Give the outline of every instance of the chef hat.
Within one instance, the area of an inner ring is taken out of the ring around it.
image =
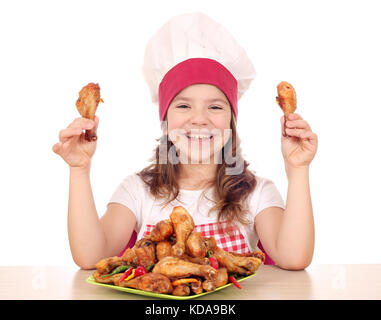
[[[236,118],[238,113],[237,102],[249,87],[256,74],[254,67],[245,51],[224,27],[201,12],[195,12],[175,16],[162,26],[159,30],[148,42],[145,53],[143,69],[143,75],[149,86],[152,102],[159,103],[159,111],[160,121],[164,120],[166,112],[173,98],[183,89],[191,84],[204,83],[215,85],[224,92],[229,101]]]

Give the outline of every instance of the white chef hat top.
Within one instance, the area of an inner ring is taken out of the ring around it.
[[[160,28],[156,34],[151,38],[146,47],[143,69],[143,75],[149,87],[152,103],[159,103],[159,87],[163,79],[170,70],[183,61],[193,58],[204,58],[213,59],[226,68],[234,77],[237,83],[236,95],[236,99],[240,99],[244,93],[249,87],[256,74],[254,67],[244,49],[240,46],[229,32],[220,24],[216,22],[201,12],[195,12],[178,15],[172,18]],[[160,106],[161,110],[161,121],[168,106]]]

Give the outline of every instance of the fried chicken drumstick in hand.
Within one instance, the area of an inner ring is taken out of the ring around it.
[[[296,109],[297,102],[296,98],[296,94],[295,90],[291,84],[287,82],[283,81],[278,84],[277,88],[278,96],[276,97],[276,101],[284,113],[284,129],[283,136],[287,137],[285,130],[286,126],[286,122],[289,114],[293,113]]]
[[[90,83],[82,88],[79,93],[79,97],[76,102],[76,106],[78,110],[82,117],[87,118],[93,120],[95,119],[95,113],[99,103],[103,101],[100,95],[100,88],[98,84]],[[87,141],[93,141],[97,140],[96,133],[92,130],[85,130],[85,137]]]

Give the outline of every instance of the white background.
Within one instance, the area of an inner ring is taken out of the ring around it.
[[[141,72],[145,46],[154,33],[173,15],[200,10],[225,26],[245,49],[255,65],[257,77],[239,103],[238,129],[245,158],[258,175],[273,179],[285,200],[287,193],[287,180],[280,148],[280,119],[282,112],[275,102],[276,86],[283,79],[295,85],[298,96],[298,113],[307,120],[319,138],[318,152],[310,167],[310,178],[316,230],[316,243],[313,264],[328,263],[381,263],[380,180],[380,130],[381,114],[380,91],[381,57],[379,8],[376,1],[159,1],[6,1],[0,3],[0,103],[1,107],[0,208],[0,265],[73,265],[67,234],[67,214],[69,171],[67,164],[51,150],[58,139],[58,132],[79,116],[75,106],[79,90],[89,82],[99,82],[104,103],[96,111],[100,119],[97,150],[92,162],[91,179],[98,215],[103,215],[112,193],[125,176],[146,166],[160,135],[158,107],[151,103],[148,89]]]

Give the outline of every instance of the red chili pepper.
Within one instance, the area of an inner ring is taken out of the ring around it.
[[[241,289],[241,286],[238,282],[234,277],[235,276],[229,276],[229,278],[228,278],[230,281],[231,282],[238,288]]]
[[[133,271],[133,267],[131,267],[127,270],[126,270],[122,276],[119,281],[121,282],[122,281],[128,277],[132,272]]]
[[[209,259],[211,267],[212,267],[217,270],[219,267],[219,265],[217,259],[213,257],[210,257]]]
[[[148,272],[147,271],[145,268],[146,267],[140,266],[136,268],[135,273],[135,277],[141,276],[142,275]]]

